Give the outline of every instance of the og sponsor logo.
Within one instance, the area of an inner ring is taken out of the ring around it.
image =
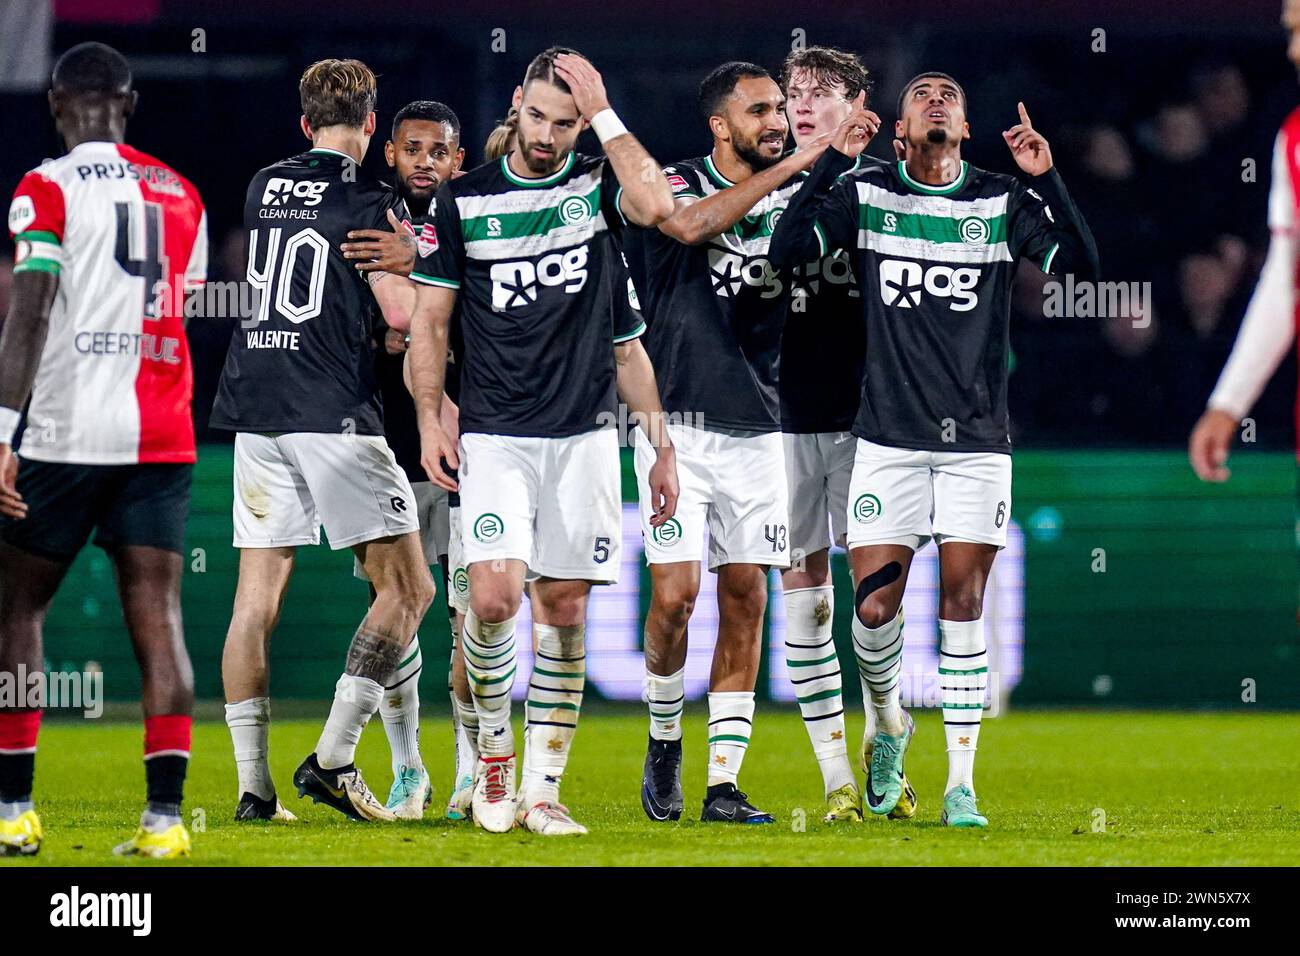
[[[504,310],[528,305],[536,301],[540,287],[561,287],[565,293],[574,294],[582,290],[587,278],[587,247],[583,245],[566,251],[548,254],[537,259],[493,263],[490,272],[492,283],[492,306],[494,310]]]
[[[472,529],[475,539],[484,544],[490,544],[500,539],[504,531],[504,522],[499,516],[493,513],[484,513],[475,520]]]
[[[261,201],[263,206],[282,206],[287,205],[291,196],[304,199],[304,206],[313,206],[319,204],[329,182],[295,181],[287,178],[273,177],[268,180]]]
[[[882,506],[879,498],[872,494],[868,493],[859,496],[853,505],[853,514],[856,521],[863,524],[870,524],[879,518],[882,512]]]
[[[950,311],[966,312],[976,308],[979,296],[973,291],[979,284],[981,272],[976,268],[935,265],[926,268],[919,262],[884,259],[879,264],[879,286],[881,299],[887,305],[902,309],[920,307],[924,292],[936,298],[948,300]]]

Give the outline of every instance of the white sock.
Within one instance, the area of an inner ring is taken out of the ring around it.
[[[754,692],[708,692],[709,720],[709,764],[707,778],[708,786],[726,783],[736,784],[741,766],[750,741],[755,705]]]
[[[940,635],[940,653],[939,670],[942,706],[948,758],[948,777],[944,793],[961,784],[973,790],[973,769],[987,684],[988,660],[982,618],[972,621],[939,621]]]
[[[852,624],[852,631],[863,693],[864,707],[870,713],[873,709],[881,731],[892,736],[900,735],[904,728],[900,698],[900,688],[903,642],[903,614],[901,606],[894,619],[883,626],[875,629],[867,628],[854,613]]]
[[[559,802],[559,785],[567,763],[581,708],[585,678],[585,624],[563,627],[534,623],[537,647],[526,707],[525,743],[520,802],[527,807],[543,801]]]
[[[798,698],[802,717],[823,777],[824,789],[827,794],[855,780],[847,754],[841,672],[832,634],[834,590],[831,585],[785,591],[787,623],[785,650],[787,667]]]
[[[453,674],[453,665],[449,663],[448,678],[448,693],[451,704],[456,760],[455,776],[457,781],[466,776],[473,777],[478,756],[478,743],[479,721],[472,699],[462,702],[455,692]],[[462,638],[454,616],[451,621],[452,641],[452,661]]]
[[[476,710],[472,701],[462,702],[452,692],[453,712],[455,716],[456,778],[474,775],[476,762],[479,756],[478,737],[480,727]]]
[[[657,675],[647,670],[643,684],[643,698],[649,706],[650,720],[650,736],[657,740],[680,740],[682,736],[681,720],[684,707],[684,666],[674,674],[665,676]]]
[[[29,799],[28,800],[10,801],[0,801],[0,820],[12,821],[15,820],[24,813],[34,809],[34,803]]]
[[[400,766],[422,768],[423,764],[419,749],[419,698],[418,683],[422,665],[422,657],[417,633],[403,653],[403,659],[391,676],[387,679],[379,709],[390,748],[392,769],[395,777]]]
[[[270,711],[270,697],[256,697],[225,705],[225,718],[232,738],[240,795],[247,791],[264,800],[269,800],[276,793],[268,762]]]
[[[162,833],[173,826],[182,822],[180,814],[161,814],[145,808],[141,816],[141,827],[149,833]]]
[[[515,643],[515,617],[496,623],[483,622],[471,609],[466,616],[463,638],[467,675],[479,722],[479,746],[481,754],[488,757],[514,755],[515,747],[511,722],[511,696],[516,666]]]
[[[338,680],[330,713],[316,747],[317,760],[322,769],[331,770],[350,765],[354,762],[355,750],[365,726],[378,708],[384,693],[384,687],[374,680],[359,676],[344,674]]]

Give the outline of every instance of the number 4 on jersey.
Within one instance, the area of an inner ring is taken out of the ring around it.
[[[139,250],[140,226],[133,221],[133,206],[127,203],[115,203],[116,227],[115,260],[127,274],[144,279],[142,314],[149,319],[159,319],[157,297],[158,284],[163,280],[165,273],[161,234],[162,211],[159,204],[146,201],[143,205],[144,222],[143,227],[144,250]]]

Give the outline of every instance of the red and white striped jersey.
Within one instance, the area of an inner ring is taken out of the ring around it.
[[[14,271],[41,270],[58,273],[59,283],[22,441],[21,456],[33,459],[84,464],[191,462],[196,459],[191,407],[193,374],[184,326],[184,292],[205,282],[207,265],[206,212],[194,186],[161,161],[126,145],[89,141],[25,174],[15,193],[7,221],[16,246]]]
[[[1247,415],[1296,337],[1300,319],[1297,294],[1300,211],[1300,107],[1286,118],[1275,141],[1271,171],[1268,216],[1270,246],[1231,354],[1207,405],[1241,419]],[[1300,458],[1300,391],[1297,395],[1297,454]]]

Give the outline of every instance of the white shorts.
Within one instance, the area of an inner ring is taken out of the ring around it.
[[[476,433],[461,435],[460,456],[461,538],[465,565],[500,559],[518,559],[527,563],[531,577],[617,582],[621,536],[621,472],[616,429],[606,428],[567,437],[553,438],[505,436]]]
[[[236,434],[234,464],[233,541],[236,548],[275,548],[318,544],[323,523],[332,550],[419,530],[414,492],[383,437],[326,433]]]
[[[849,495],[847,540],[849,547],[878,544],[903,544],[918,550],[931,536],[940,544],[947,540],[990,544],[1005,548],[1010,513],[1012,466],[1010,454],[982,452],[937,452],[888,447],[858,439]]]
[[[448,578],[447,595],[448,602],[452,609],[464,614],[469,612],[469,592],[468,569],[464,559],[464,552],[461,534],[461,506],[449,508]]]
[[[712,571],[725,564],[746,563],[785,568],[790,562],[787,483],[781,434],[776,432],[743,437],[670,423],[667,427],[675,447],[680,493],[675,516],[656,529],[648,523],[653,511],[649,498],[649,472],[655,461],[654,449],[639,430],[636,434],[634,458],[646,559],[651,565],[703,559],[705,529],[709,536],[709,567]]]
[[[795,559],[827,549],[834,543],[844,544],[846,529],[847,501],[856,448],[856,439],[848,432],[784,434],[783,438],[790,505],[789,537],[792,555]]]
[[[442,556],[448,555],[449,523],[448,492],[429,481],[411,482],[419,528],[421,545],[425,561],[430,566],[438,565]],[[359,560],[354,558],[353,575],[358,579],[368,581],[368,576]]]

